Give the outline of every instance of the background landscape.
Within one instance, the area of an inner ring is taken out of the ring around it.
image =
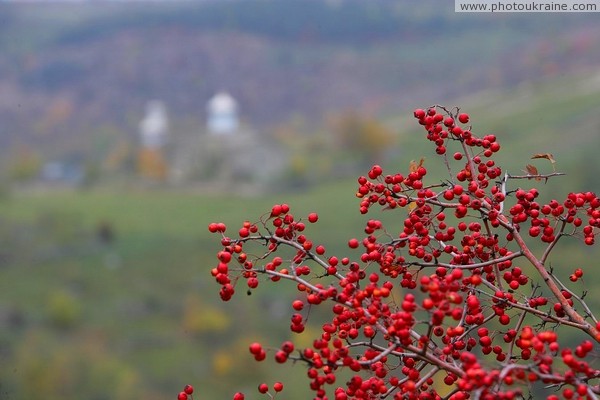
[[[533,153],[553,153],[557,169],[568,175],[546,183],[549,195],[560,198],[570,191],[600,191],[600,112],[600,29],[596,14],[455,14],[452,2],[231,0],[187,2],[100,2],[54,3],[0,2],[0,399],[172,399],[185,383],[195,384],[201,398],[229,398],[238,389],[253,393],[255,380],[283,380],[295,398],[309,398],[303,380],[303,367],[269,368],[270,363],[256,364],[247,353],[247,343],[256,339],[277,345],[291,334],[285,329],[293,291],[265,284],[249,297],[222,304],[210,275],[220,243],[206,228],[209,222],[224,221],[234,230],[246,219],[256,219],[277,203],[288,202],[296,215],[319,211],[320,221],[311,234],[333,254],[342,254],[349,235],[361,233],[366,218],[357,212],[356,179],[374,161],[391,171],[406,171],[410,160],[424,158],[433,175],[442,177],[443,167],[436,171],[434,149],[426,144],[412,116],[412,109],[440,103],[470,112],[476,134],[495,133],[503,147],[498,161],[503,168],[517,174],[533,163],[543,172],[551,172],[550,164],[529,159]],[[228,91],[238,104],[241,129],[219,148],[214,159],[207,152],[207,103],[219,91]],[[164,102],[169,118],[169,141],[161,150],[159,163],[144,164],[139,124],[151,99]],[[592,308],[600,306],[600,297],[592,289],[600,280],[594,270],[599,253],[573,240],[564,242],[551,262],[556,271],[582,266]],[[385,220],[390,231],[397,229],[398,215],[377,212],[372,216]],[[226,168],[241,158],[252,173],[237,175]],[[64,173],[50,176],[46,172],[58,164]],[[311,333],[294,338],[299,346]]]

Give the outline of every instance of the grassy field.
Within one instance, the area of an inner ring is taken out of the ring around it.
[[[85,375],[96,376],[92,365],[117,364],[107,380],[127,394],[131,394],[127,376],[132,376],[131,382],[144,382],[146,398],[161,398],[188,381],[195,381],[206,394],[216,398],[230,396],[230,387],[213,384],[224,376],[237,375],[243,382],[261,371],[247,362],[245,354],[232,357],[227,350],[238,341],[245,346],[246,340],[236,336],[234,332],[243,332],[244,337],[259,336],[280,339],[287,336],[280,313],[287,305],[283,299],[293,296],[276,286],[252,298],[257,302],[242,301],[224,305],[218,301],[218,287],[211,282],[209,271],[213,266],[220,239],[207,231],[208,223],[216,220],[225,222],[235,231],[246,218],[258,217],[278,202],[289,201],[295,214],[300,215],[317,210],[321,213],[321,228],[313,232],[316,240],[333,246],[339,238],[361,230],[363,221],[352,198],[355,190],[354,182],[349,180],[299,194],[257,198],[209,197],[177,193],[152,192],[142,193],[65,192],[40,195],[14,194],[2,200],[0,215],[14,248],[4,249],[6,262],[0,270],[0,309],[23,321],[13,326],[6,317],[7,329],[0,334],[11,360],[19,365],[17,373],[3,385],[16,398],[25,398],[42,390],[50,396],[63,390],[39,383],[24,391],[25,382],[39,374],[28,352],[39,346],[64,350],[55,354],[51,351],[44,363],[48,367],[60,363],[64,373],[78,375],[73,369],[81,362],[89,369]],[[101,223],[110,225],[114,235],[112,243],[100,243],[96,230]],[[96,387],[89,382],[85,393],[109,393],[114,400],[122,397],[112,389]],[[96,346],[111,357],[107,360],[91,357],[89,363],[78,359],[90,353],[96,354]],[[269,321],[261,320],[260,309],[265,306],[273,316]],[[2,363],[3,373],[12,370],[11,363]],[[15,232],[25,232],[24,237],[15,238]],[[61,357],[68,357],[63,365]]]
[[[347,239],[360,234],[367,218],[382,218],[391,232],[397,231],[403,221],[400,213],[375,211],[365,217],[358,213],[355,178],[333,181],[324,177],[324,184],[301,192],[248,197],[191,194],[168,191],[124,191],[120,193],[98,189],[77,192],[9,193],[0,202],[0,397],[18,400],[43,396],[46,400],[76,398],[117,400],[134,397],[150,400],[172,397],[186,382],[197,385],[203,398],[228,398],[239,389],[253,391],[255,381],[283,379],[295,398],[309,398],[301,379],[289,379],[290,374],[304,376],[303,367],[269,368],[269,363],[257,365],[247,355],[246,344],[258,338],[277,345],[288,336],[287,305],[295,294],[283,285],[263,285],[249,298],[243,292],[227,305],[218,301],[218,289],[209,276],[220,240],[206,230],[209,222],[224,221],[234,233],[245,219],[255,221],[274,204],[287,202],[297,217],[317,210],[320,221],[306,233],[327,246],[329,254],[342,254]],[[580,89],[591,87],[582,79],[526,88],[510,93],[487,94],[478,99],[466,99],[464,109],[472,113],[476,132],[493,131],[498,135],[505,150],[500,156],[502,166],[519,173],[534,152],[553,152],[559,169],[569,174],[544,186],[550,196],[563,197],[569,190],[600,190],[597,178],[600,166],[595,156],[600,146],[599,92]],[[425,146],[419,131],[399,127],[415,125],[407,118],[388,120],[400,134],[398,144],[384,167],[406,171],[409,161],[424,156],[434,175],[438,175],[432,149]],[[572,240],[563,242],[552,262],[557,269],[590,268],[599,253]],[[99,226],[109,227],[113,239],[101,241]],[[589,288],[600,282],[599,277],[588,274],[584,284]],[[600,299],[594,292],[589,300],[597,309]],[[309,339],[311,331],[294,340],[300,343]],[[539,164],[540,169],[551,170],[551,164]]]

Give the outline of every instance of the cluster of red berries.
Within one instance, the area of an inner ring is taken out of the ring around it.
[[[193,400],[193,396],[194,390],[193,386],[189,385],[185,385],[184,389],[177,395],[177,400]],[[257,389],[259,393],[264,394],[268,394],[271,399],[275,399],[275,395],[269,394],[269,386],[265,383],[261,383]],[[272,387],[275,394],[281,392],[284,388],[283,383],[279,382],[275,382]],[[233,396],[232,400],[245,400],[245,394],[241,392],[236,392]]]
[[[193,400],[193,398],[192,394],[194,393],[194,389],[193,386],[188,384],[183,389],[177,396],[177,400],[189,400],[187,399]]]
[[[435,143],[436,147],[436,154],[441,155],[446,154],[446,144],[448,140],[460,140],[468,146],[482,147],[484,156],[489,157],[494,153],[500,150],[500,144],[496,142],[495,135],[488,135],[483,138],[477,138],[471,133],[470,128],[458,125],[456,119],[461,124],[465,125],[469,123],[470,118],[468,114],[464,113],[458,114],[456,118],[450,115],[446,109],[446,115],[439,113],[437,107],[432,107],[427,110],[421,109],[414,110],[414,115],[427,131],[427,139]],[[455,158],[460,157],[455,154]]]
[[[557,227],[559,227],[559,233],[564,232],[566,225],[571,224],[575,230],[583,226],[582,231],[585,245],[592,245],[595,241],[595,235],[594,228],[600,227],[600,199],[593,192],[569,193],[566,200],[562,204],[555,200],[551,200],[548,204],[540,205],[535,201],[539,193],[537,189],[533,188],[528,191],[520,189],[515,192],[516,204],[511,207],[509,212],[512,217],[512,222],[517,225],[530,220],[530,227],[528,232],[531,237],[537,237],[541,235],[542,242],[551,243],[557,238],[556,234]],[[587,221],[584,222],[583,215],[587,216]]]
[[[263,383],[258,386],[258,391],[263,394],[267,394],[269,391],[269,386],[265,383]],[[284,386],[281,382],[275,382],[273,385],[273,391],[277,393],[281,392],[282,391]],[[273,397],[275,396],[270,396]]]
[[[225,247],[218,254],[219,264],[211,270],[211,274],[221,286],[220,296],[222,300],[229,301],[235,292],[235,287],[232,282],[229,272],[229,262],[234,261],[242,266],[241,277],[245,278],[249,289],[255,289],[259,284],[258,275],[253,262],[243,250],[243,243],[265,237],[260,235],[252,236],[258,233],[258,226],[245,220],[238,232],[240,240],[233,240],[225,235],[226,225],[222,223],[209,223],[209,232],[222,234],[221,244]],[[298,252],[294,260],[294,264],[300,264],[306,256],[306,252],[313,249],[313,243],[302,234],[306,226],[304,222],[295,220],[287,204],[273,205],[271,213],[267,217],[273,228],[273,237],[269,242],[269,248],[272,252],[278,247],[278,239],[292,240],[296,243]],[[271,281],[277,281],[291,273],[301,276],[310,274],[311,270],[307,265],[296,266],[292,272],[286,268],[278,269],[282,263],[281,257],[276,257],[263,267],[268,271],[276,271],[271,276]],[[312,213],[307,216],[308,223],[315,223],[318,219],[318,214]],[[325,254],[325,246],[319,245],[314,249],[317,254],[321,255]],[[330,273],[335,273],[333,268]]]
[[[509,179],[491,157],[501,149],[495,135],[476,136],[471,129],[469,115],[439,107],[415,110],[414,114],[450,171],[449,181],[431,185],[426,182],[427,170],[423,162],[411,164],[407,173],[386,174],[378,164],[357,180],[361,214],[366,214],[374,206],[405,211],[398,235],[391,235],[377,218],[366,221],[363,237],[349,239],[348,248],[362,252],[355,262],[349,257],[325,256],[326,248],[307,237],[307,225],[319,222],[315,212],[304,218],[295,218],[287,204],[277,204],[256,222],[244,221],[235,238],[227,236],[224,223],[211,223],[208,230],[220,235],[223,248],[217,255],[217,266],[211,270],[224,301],[231,299],[241,281],[249,291],[258,287],[261,276],[266,282],[293,281],[300,296],[291,302],[290,330],[295,333],[305,332],[310,307],[329,304],[331,318],[323,323],[311,346],[299,350],[290,340],[271,350],[276,363],[303,362],[308,366],[307,377],[316,399],[327,400],[328,386],[336,384],[340,369],[353,372],[351,378],[333,390],[334,400],[390,398],[399,399],[440,399],[433,376],[444,372],[443,382],[451,388],[451,400],[468,399],[475,391],[480,399],[511,399],[524,395],[523,389],[536,383],[561,386],[564,398],[589,395],[592,380],[600,378],[600,372],[584,360],[594,355],[594,341],[584,341],[572,351],[559,345],[557,333],[542,328],[547,323],[572,326],[600,343],[600,323],[591,316],[579,315],[575,302],[587,307],[582,299],[544,267],[545,258],[563,235],[581,236],[586,244],[593,244],[600,224],[600,199],[592,192],[570,193],[564,202],[539,203],[537,188],[507,191]],[[525,223],[529,223],[528,235],[548,244],[545,254],[538,259],[529,248],[520,232]],[[268,350],[258,343],[252,343],[248,350],[257,362],[266,360]],[[579,267],[568,276],[571,282],[580,282],[584,271]],[[459,147],[450,160],[446,154],[450,145]],[[260,384],[258,392],[270,395],[268,384]],[[541,283],[546,289],[531,288],[532,281]],[[275,383],[272,391],[280,392],[284,385]],[[243,394],[237,393],[233,400],[243,400]],[[562,365],[558,366],[557,354],[561,354]]]

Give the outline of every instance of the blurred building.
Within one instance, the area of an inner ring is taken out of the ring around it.
[[[243,187],[247,190],[259,190],[270,183],[276,175],[281,173],[287,162],[287,158],[281,148],[266,135],[241,122],[238,102],[228,92],[220,91],[206,101],[205,123],[199,129],[192,126],[186,128],[170,129],[165,105],[157,100],[148,103],[145,115],[139,125],[140,145],[138,159],[138,170],[141,177],[155,181],[164,181],[176,185],[192,186],[196,183],[201,183],[204,189],[219,190],[239,190]]]
[[[168,126],[169,126],[166,108],[163,102],[156,100],[148,102],[146,106],[146,114],[139,124],[140,146],[137,163],[138,172],[141,177],[157,181],[161,181],[167,178],[168,170],[168,165],[164,153],[164,148],[168,141]]]
[[[235,133],[239,130],[238,105],[234,98],[226,92],[223,91],[218,93],[210,99],[207,105],[207,129],[209,133],[216,135],[230,135]]]
[[[168,136],[168,120],[166,108],[163,102],[156,100],[152,100],[147,103],[146,108],[146,113],[144,117],[140,122],[139,127],[140,138],[142,146],[148,148],[161,148],[166,144]]]

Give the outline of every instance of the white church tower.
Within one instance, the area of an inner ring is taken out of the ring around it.
[[[147,103],[146,108],[146,113],[144,117],[140,122],[139,128],[142,147],[155,149],[160,148],[167,142],[168,130],[168,121],[166,108],[163,102],[156,100],[152,100]]]
[[[238,109],[238,105],[234,98],[225,92],[219,92],[209,100],[207,107],[207,129],[210,134],[217,135],[225,135],[234,134],[239,130]]]

